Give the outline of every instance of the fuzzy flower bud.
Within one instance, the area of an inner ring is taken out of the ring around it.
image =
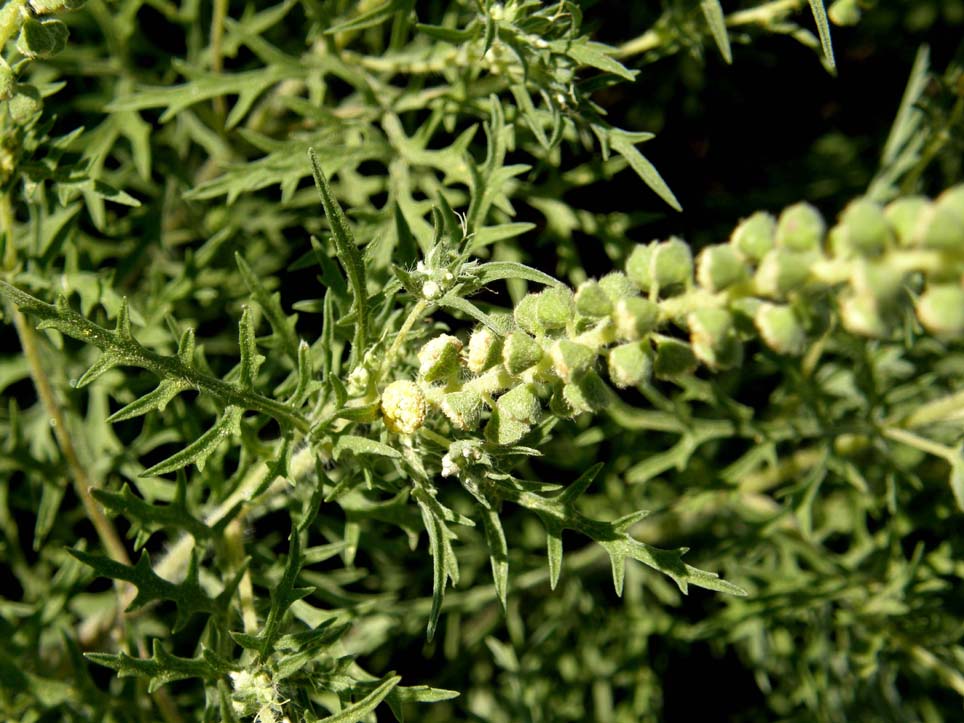
[[[8,100],[13,97],[16,83],[16,79],[14,74],[10,67],[0,57],[0,102]]]
[[[504,343],[502,356],[506,370],[513,375],[519,374],[539,362],[543,355],[543,350],[533,338],[524,332],[517,331],[509,334]]]
[[[425,343],[418,353],[419,367],[419,375],[427,381],[432,382],[449,379],[458,372],[460,352],[463,344],[455,337],[450,335],[441,335]]]
[[[613,384],[618,388],[634,387],[649,381],[652,375],[653,361],[653,356],[648,344],[644,342],[632,342],[614,347],[608,353],[607,358],[609,377]]]
[[[754,322],[765,344],[773,350],[781,354],[796,356],[802,354],[806,347],[807,338],[804,328],[791,307],[784,305],[779,305],[764,303],[757,308],[754,317]]]
[[[538,423],[542,411],[538,399],[528,384],[522,384],[503,394],[498,400],[494,411],[486,427],[486,436],[492,441],[501,445],[509,445],[514,444],[527,434],[534,424]]]
[[[923,325],[932,333],[943,336],[959,336],[964,335],[964,290],[961,286],[949,284],[930,285],[918,300],[916,309],[918,317]]]
[[[742,361],[742,346],[734,331],[732,316],[727,310],[715,308],[708,308],[695,311],[688,315],[687,320],[691,335],[690,340],[693,351],[697,358],[709,367],[715,369],[725,369],[734,367]]]
[[[647,299],[638,296],[619,300],[616,304],[612,317],[619,338],[628,341],[634,341],[656,328],[659,316],[659,308],[657,304]]]
[[[611,272],[600,279],[598,283],[600,287],[613,303],[620,299],[635,296],[639,293],[637,289],[626,275],[620,272]]]
[[[540,334],[542,331],[542,326],[538,317],[538,294],[526,294],[515,306],[513,313],[515,322],[518,326],[531,334]]]
[[[382,394],[381,403],[382,414],[386,425],[390,431],[399,434],[412,434],[422,426],[426,417],[427,407],[425,397],[418,385],[408,380],[399,380],[388,385]]]
[[[776,248],[767,253],[762,260],[753,280],[760,294],[780,299],[785,297],[787,293],[803,285],[809,276],[810,255],[796,252],[782,248]]]
[[[597,281],[586,281],[580,285],[575,295],[575,306],[578,313],[584,316],[596,319],[608,316],[612,310],[612,301]]]
[[[777,246],[800,252],[812,251],[819,249],[826,230],[826,225],[819,211],[809,204],[801,202],[784,209],[780,216],[777,224],[775,240]]]
[[[843,298],[840,302],[840,317],[843,327],[852,333],[873,338],[880,338],[887,337],[890,333],[890,329],[878,299],[872,294],[859,292]]]
[[[637,244],[627,259],[625,266],[627,276],[637,288],[643,291],[648,291],[652,284],[651,266],[653,254],[653,244],[647,245]]]
[[[493,331],[486,327],[481,327],[472,334],[469,340],[467,351],[465,355],[465,362],[468,369],[477,375],[500,361],[501,341]]]
[[[933,203],[920,215],[913,237],[914,245],[939,250],[956,250],[964,246],[964,214],[955,203],[956,196],[944,194]]]
[[[27,84],[17,84],[14,93],[7,106],[11,119],[17,124],[25,124],[43,109],[43,100],[38,90],[35,86]]]
[[[922,196],[910,196],[894,200],[885,207],[884,214],[894,233],[898,244],[902,246],[908,246],[912,244],[917,226],[921,217],[930,205],[930,201]]]
[[[757,263],[775,246],[776,222],[772,215],[765,212],[757,212],[740,222],[731,235],[729,242],[736,249],[746,258]]]
[[[712,292],[721,291],[745,279],[749,272],[735,247],[724,245],[715,245],[704,248],[697,260],[697,279],[701,286]]]
[[[665,337],[657,339],[655,360],[653,366],[653,373],[657,378],[670,380],[690,375],[695,371],[698,363],[695,354],[689,345],[677,339]]]
[[[555,342],[551,347],[550,354],[556,374],[565,382],[569,382],[590,368],[596,359],[596,352],[586,346],[567,339],[562,339]]]
[[[565,384],[561,392],[561,400],[557,399],[553,406],[556,412],[564,416],[575,416],[579,414],[597,412],[603,409],[609,404],[611,392],[602,379],[593,371],[589,371],[577,381]]]
[[[868,199],[859,199],[850,203],[841,215],[837,232],[834,236],[835,253],[844,256],[854,255],[867,256],[876,256],[883,252],[894,240],[893,232],[881,206]]]
[[[544,330],[553,331],[564,329],[573,315],[573,294],[568,288],[552,287],[544,290],[536,295],[536,313],[539,324]]]
[[[693,274],[693,261],[692,254],[688,245],[678,238],[671,238],[670,240],[656,244],[653,248],[650,263],[650,275],[652,283],[662,289],[682,285],[688,285],[691,281]]]
[[[32,59],[50,57],[60,52],[65,48],[69,33],[67,27],[63,22],[53,19],[34,19],[29,17],[23,22],[17,44],[18,51],[25,56]]]
[[[480,395],[473,391],[467,391],[454,392],[444,395],[441,406],[441,410],[453,425],[458,429],[465,431],[470,431],[477,428],[481,420],[483,401]]]

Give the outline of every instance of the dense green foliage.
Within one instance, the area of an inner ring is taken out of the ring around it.
[[[183,0],[5,0],[0,9],[0,634],[0,718],[21,721],[514,721],[801,720],[943,721],[960,717],[964,692],[964,535],[964,69],[949,36],[964,26],[964,1],[664,0],[660,3],[285,0],[279,3]],[[860,74],[877,78],[876,107],[847,96]]]

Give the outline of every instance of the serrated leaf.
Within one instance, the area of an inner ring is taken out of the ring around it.
[[[125,483],[119,494],[103,489],[92,489],[91,494],[102,505],[113,512],[121,514],[151,531],[167,527],[186,530],[196,539],[207,539],[213,534],[213,529],[191,515],[184,506],[183,498],[166,505],[150,504],[135,495],[129,485]],[[184,483],[179,480],[179,489]]]
[[[732,64],[732,53],[723,10],[720,4],[719,0],[701,0],[700,6],[708,26],[720,52],[726,63]]]
[[[245,284],[263,311],[271,325],[273,333],[277,336],[286,352],[292,360],[297,360],[299,343],[295,328],[297,316],[287,316],[281,306],[279,293],[269,293],[240,253],[236,252],[235,259]]]
[[[350,452],[358,456],[368,456],[373,455],[394,458],[401,458],[401,453],[393,447],[378,441],[353,435],[342,435],[337,441],[333,450],[333,458],[338,461],[345,452]]]
[[[456,535],[446,526],[444,518],[438,512],[439,505],[435,504],[421,489],[417,489],[414,496],[419,506],[424,527],[428,536],[430,553],[433,561],[433,597],[429,620],[427,626],[427,640],[433,640],[437,627],[445,592],[447,581],[451,580],[454,586],[459,580],[458,562],[450,542]]]
[[[196,556],[192,555],[187,575],[182,583],[176,584],[158,576],[152,569],[148,553],[144,550],[135,565],[129,566],[106,557],[91,554],[77,548],[68,548],[68,552],[103,577],[129,582],[137,588],[137,594],[127,610],[135,610],[157,600],[172,600],[177,608],[177,620],[175,630],[182,628],[194,613],[218,613],[215,603],[201,588],[198,582],[198,572]]]
[[[150,680],[148,691],[152,693],[164,685],[173,681],[191,678],[210,680],[221,678],[237,669],[231,663],[203,646],[201,654],[194,658],[186,658],[175,656],[164,650],[156,638],[153,642],[152,657],[148,659],[135,658],[122,651],[118,655],[99,653],[85,653],[85,657],[95,663],[112,669],[118,672],[119,677],[144,677]]]
[[[271,607],[263,629],[259,636],[260,652],[260,660],[265,660],[272,651],[280,632],[281,623],[286,613],[292,604],[313,592],[315,588],[296,588],[295,584],[301,569],[303,561],[301,550],[301,533],[294,527],[289,536],[289,550],[284,572],[281,580],[271,593]]]
[[[250,309],[245,306],[239,326],[239,345],[241,358],[240,365],[240,380],[242,388],[253,391],[258,370],[265,358],[257,352],[254,329]]]
[[[139,476],[146,477],[169,473],[193,463],[197,466],[199,470],[203,470],[205,461],[225,439],[240,434],[240,423],[243,411],[240,407],[230,406],[223,411],[222,415],[213,426],[185,448],[141,473]]]
[[[375,689],[361,700],[345,708],[340,712],[317,721],[317,723],[357,723],[372,713],[375,709],[389,694],[398,684],[401,680],[401,676],[391,676],[378,685]]]
[[[155,389],[130,403],[108,417],[107,421],[112,423],[137,417],[145,414],[153,410],[163,411],[167,404],[179,394],[189,388],[188,384],[166,379],[161,381]]]

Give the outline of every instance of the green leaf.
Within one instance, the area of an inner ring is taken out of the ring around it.
[[[505,612],[507,608],[508,574],[509,569],[507,544],[498,511],[493,509],[483,509],[482,512],[485,534],[488,547],[492,570],[493,580],[497,596]]]
[[[149,679],[148,691],[152,693],[168,683],[182,679],[197,678],[204,680],[216,680],[237,669],[237,667],[211,650],[201,646],[201,654],[194,658],[186,658],[175,656],[164,650],[159,641],[153,640],[152,657],[148,659],[135,658],[122,651],[118,655],[99,653],[85,653],[85,657],[95,663],[112,669],[118,672],[119,677],[144,677]]]
[[[153,571],[148,553],[144,551],[135,565],[129,566],[106,557],[91,554],[77,548],[68,548],[68,552],[100,575],[115,580],[122,580],[132,583],[137,589],[137,595],[127,610],[136,610],[154,601],[165,600],[173,601],[177,609],[177,620],[174,627],[175,631],[184,627],[194,613],[212,613],[219,612],[215,602],[200,587],[198,579],[198,568],[196,556],[192,555],[186,578],[178,585],[160,577]]]
[[[299,342],[295,329],[297,315],[289,316],[285,314],[280,302],[280,292],[269,293],[258,277],[239,252],[235,252],[235,259],[244,282],[262,310],[270,323],[274,334],[280,342],[281,346],[293,361],[297,361],[299,357]]]
[[[196,464],[199,470],[203,470],[206,459],[215,452],[218,447],[226,438],[240,435],[240,423],[243,411],[240,407],[228,406],[216,423],[196,440],[183,449],[151,467],[140,474],[141,477],[149,477],[168,473],[186,466],[192,463]]]
[[[388,696],[401,680],[401,676],[392,676],[387,678],[382,682],[370,693],[361,700],[345,708],[340,712],[317,721],[317,723],[357,723],[373,713],[376,707]]]
[[[157,388],[128,404],[108,417],[108,421],[112,423],[137,417],[145,414],[153,410],[163,411],[167,404],[179,394],[189,388],[187,383],[166,379],[160,382]],[[80,378],[82,382],[87,374]],[[77,386],[81,386],[80,381]]]
[[[150,504],[134,494],[129,485],[125,484],[119,493],[97,488],[91,490],[92,496],[101,504],[112,512],[122,514],[142,528],[152,532],[164,528],[181,529],[188,532],[197,540],[210,538],[214,530],[190,514],[185,506],[183,498],[166,505]],[[179,490],[183,490],[183,481],[179,479]],[[229,519],[235,515],[229,513],[225,518]]]
[[[808,0],[817,27],[824,59],[828,69],[835,73],[836,68],[830,32],[830,25],[823,0]]]
[[[484,285],[497,280],[508,279],[522,279],[550,286],[566,287],[563,283],[549,275],[536,269],[517,262],[507,261],[498,261],[481,264],[474,272],[479,284]]]
[[[333,458],[338,461],[345,452],[350,452],[357,456],[382,456],[397,459],[402,457],[401,453],[394,448],[379,441],[353,435],[343,435],[338,438],[333,450]]]
[[[653,165],[635,148],[635,143],[642,139],[638,134],[629,134],[623,131],[612,130],[607,132],[608,142],[614,150],[626,159],[630,166],[645,183],[670,206],[678,211],[683,211],[680,203]],[[599,126],[594,126],[595,131]]]
[[[414,0],[388,0],[388,1],[369,10],[351,19],[337,24],[324,31],[329,35],[361,30],[382,24],[393,18],[398,13],[410,14],[414,5]]]
[[[634,81],[639,71],[629,69],[611,56],[616,52],[615,48],[602,43],[591,41],[585,38],[579,38],[575,40],[557,41],[550,45],[554,52],[567,55],[581,65],[595,68],[604,72],[611,73],[629,81]]]
[[[955,449],[955,454],[950,461],[951,470],[950,468],[949,483],[959,510],[964,512],[964,445],[960,445]]]
[[[720,52],[726,63],[732,64],[732,53],[723,10],[720,4],[719,0],[701,0],[700,6],[715,41]]]
[[[445,592],[448,579],[456,586],[459,578],[458,562],[450,541],[457,537],[447,526],[442,506],[421,488],[416,488],[414,496],[420,508],[423,524],[428,536],[430,553],[433,561],[433,600],[427,628],[427,637],[429,641],[433,640],[437,627]]]
[[[241,359],[240,364],[240,380],[242,388],[249,391],[254,389],[257,371],[266,358],[257,352],[254,329],[249,308],[245,307],[242,313],[242,317],[239,326],[239,343]]]

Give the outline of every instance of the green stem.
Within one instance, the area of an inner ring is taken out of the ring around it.
[[[420,299],[412,309],[400,329],[387,353],[377,376],[377,381],[381,381],[388,373],[398,354],[405,339],[415,324],[427,310],[430,306],[430,302],[424,299]]]

